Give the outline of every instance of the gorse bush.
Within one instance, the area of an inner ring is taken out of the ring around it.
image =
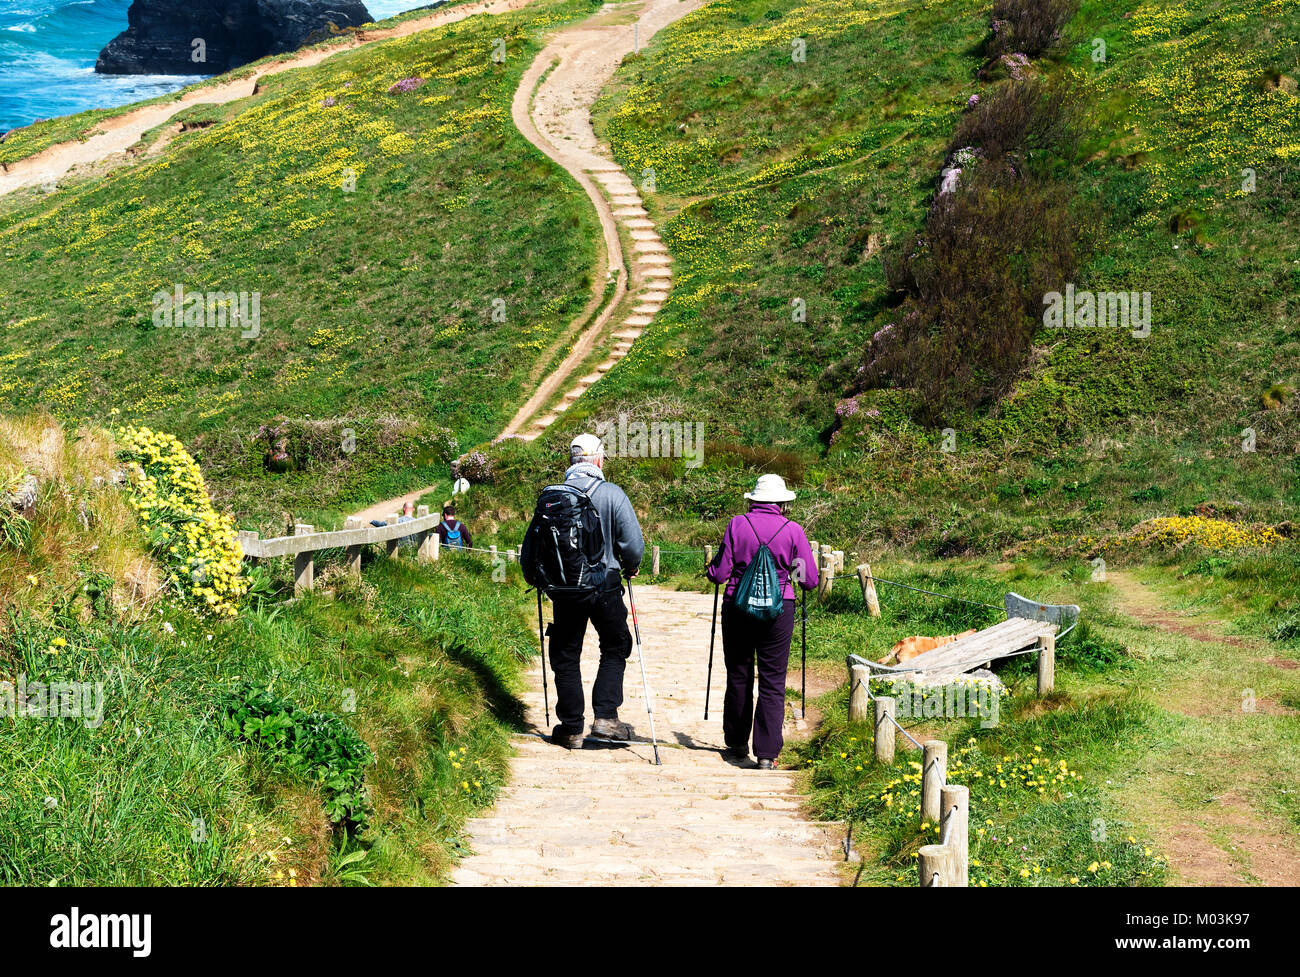
[[[128,464],[129,502],[147,533],[151,550],[168,572],[168,583],[183,602],[218,615],[233,617],[237,612],[238,602],[249,586],[243,567],[243,554],[236,537],[232,518],[217,513],[210,502],[199,466],[174,436],[144,428],[126,427],[117,432],[120,459]]]

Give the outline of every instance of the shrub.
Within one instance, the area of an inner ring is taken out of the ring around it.
[[[328,713],[303,710],[268,690],[246,682],[230,690],[223,698],[220,709],[220,726],[229,736],[249,742],[295,773],[313,779],[323,790],[325,811],[332,822],[349,829],[367,827],[370,813],[369,791],[364,782],[364,768],[375,761],[373,753],[358,733],[338,716]]]
[[[991,61],[1005,55],[1018,52],[1033,57],[1040,55],[1059,40],[1061,30],[1073,17],[1078,7],[1078,0],[995,0],[992,15],[992,35],[988,42],[987,51]]]
[[[168,582],[181,600],[212,613],[233,617],[249,583],[243,567],[243,556],[231,517],[217,513],[211,505],[199,466],[174,436],[144,428],[127,427],[116,431],[119,459],[127,463],[130,474],[128,501],[147,532],[151,550],[168,572]]]
[[[452,464],[452,476],[458,478],[465,478],[473,485],[492,483],[494,476],[494,466],[492,461],[483,451],[475,450],[469,452],[457,461]]]
[[[935,207],[924,231],[885,262],[888,284],[906,298],[901,316],[871,339],[862,378],[864,386],[912,385],[921,397],[923,420],[936,423],[954,409],[976,407],[1003,393],[1026,362],[1039,321],[1035,318],[1043,294],[1067,279],[1074,268],[1076,235],[1065,187],[1027,179],[1010,188],[990,182],[977,172],[965,188]]]
[[[999,87],[962,116],[950,147],[950,157],[966,147],[977,147],[983,160],[996,161],[1004,177],[1011,178],[1027,169],[1040,153],[1048,152],[1057,157],[1066,155],[1073,146],[1078,130],[1077,108],[1081,103],[1076,90],[1067,82],[1046,82],[1036,79],[1012,80]]]

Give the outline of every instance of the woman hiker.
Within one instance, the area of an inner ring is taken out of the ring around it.
[[[722,612],[723,647],[727,678],[723,716],[725,744],[724,758],[735,763],[748,762],[751,730],[758,769],[772,769],[783,745],[782,729],[785,713],[785,685],[796,610],[792,580],[809,591],[818,587],[818,569],[803,527],[786,516],[786,504],[796,498],[779,475],[766,474],[759,477],[753,491],[743,495],[749,502],[749,512],[731,519],[714,561],[707,568],[707,577],[716,584],[726,583]],[[777,564],[784,609],[772,623],[761,623],[733,607],[734,591],[750,561],[765,542]],[[752,698],[756,663],[758,683],[757,709]]]

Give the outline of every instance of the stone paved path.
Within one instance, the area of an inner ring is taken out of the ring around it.
[[[650,745],[617,747],[589,741],[584,750],[569,752],[533,736],[519,736],[509,784],[491,815],[468,823],[472,854],[453,874],[453,883],[466,885],[837,885],[834,854],[837,827],[810,822],[802,812],[794,773],[736,768],[720,758],[722,677],[720,635],[715,662],[709,722],[703,721],[704,691],[713,595],[678,592],[647,586],[635,591],[663,765],[655,767]],[[626,672],[626,700],[620,714],[646,740],[649,732],[635,648]],[[527,704],[535,733],[544,732],[540,666],[534,668]],[[596,634],[589,630],[584,648],[583,673],[588,698],[598,656]],[[788,715],[787,737],[796,731],[792,713]]]

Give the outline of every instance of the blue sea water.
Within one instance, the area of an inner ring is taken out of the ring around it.
[[[170,92],[196,80],[193,76],[99,76],[92,71],[99,52],[106,43],[126,28],[130,0],[0,0],[0,132],[41,119],[97,108],[112,107]],[[368,0],[367,7],[375,21],[426,4],[430,0]]]

